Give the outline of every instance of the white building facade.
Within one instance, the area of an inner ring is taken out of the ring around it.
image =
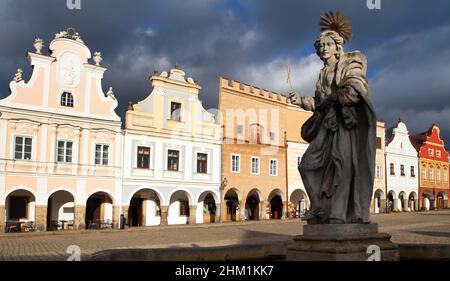
[[[302,160],[304,154],[309,145],[306,143],[296,142],[292,142],[287,142],[288,148],[287,147],[288,169],[288,190],[290,206],[291,212],[290,217],[298,217],[305,213],[310,207],[310,203],[300,174],[298,168]]]
[[[204,223],[219,222],[221,171],[221,126],[215,123],[214,115],[205,110],[197,97],[201,88],[192,78],[185,78],[185,72],[176,67],[169,72],[156,73],[150,78],[153,90],[149,96],[136,104],[130,105],[126,115],[123,174],[122,212],[127,219],[129,226],[143,226]]]
[[[416,149],[413,146],[410,141],[409,134],[405,123],[399,121],[390,134],[386,147],[386,160],[387,194],[388,207],[389,211],[418,211],[418,193],[419,189],[418,185],[419,181],[418,166],[418,157]]]

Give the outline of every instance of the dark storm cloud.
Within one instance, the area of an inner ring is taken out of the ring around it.
[[[303,94],[312,95],[315,77],[301,71],[318,72],[319,63],[311,58],[314,51],[312,45],[318,34],[318,16],[327,10],[340,10],[350,19],[354,32],[354,37],[345,50],[359,49],[367,55],[369,62],[369,75],[377,114],[391,125],[399,116],[404,119],[412,132],[424,131],[432,122],[440,125],[444,136],[450,139],[450,112],[449,52],[450,1],[397,0],[382,0],[382,9],[378,11],[367,10],[366,0],[320,0],[302,1],[284,0],[272,1],[250,0],[235,1],[215,0],[164,1],[136,0],[132,1],[116,0],[82,0],[82,11],[67,10],[64,0],[0,0],[0,97],[8,93],[8,84],[17,68],[23,68],[29,75],[30,67],[24,55],[26,51],[32,50],[32,42],[36,36],[43,38],[48,46],[55,33],[72,25],[78,30],[91,51],[102,51],[105,59],[103,63],[108,69],[104,79],[104,87],[113,86],[120,103],[120,114],[126,108],[127,102],[140,100],[151,91],[148,77],[153,70],[167,70],[178,62],[187,75],[199,80],[203,88],[200,96],[206,108],[217,107],[218,77],[223,74],[250,83],[260,83],[274,91],[284,91],[282,84],[284,63],[291,61],[301,69],[296,73],[303,77],[293,77],[294,86],[301,88]],[[298,83],[309,85],[303,88]]]

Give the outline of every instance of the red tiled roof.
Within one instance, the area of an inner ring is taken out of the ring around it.
[[[433,131],[435,124],[434,124],[426,131],[415,135],[411,135],[410,138],[410,140],[412,144],[419,153],[420,151],[420,149],[424,142],[426,141],[427,137],[431,135]]]

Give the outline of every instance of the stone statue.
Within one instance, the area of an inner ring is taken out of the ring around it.
[[[100,66],[100,63],[103,61],[102,54],[101,52],[95,52],[94,55],[93,59],[96,65],[96,66]]]
[[[65,60],[61,60],[61,75],[62,80],[65,85],[72,86],[76,81],[76,75],[75,64],[73,60],[69,59],[63,59]]]
[[[36,38],[34,43],[33,45],[36,50],[36,54],[42,54],[42,52],[41,52],[44,46],[44,40],[40,38]]]
[[[114,94],[113,87],[109,87],[109,89],[106,95],[109,97],[110,97],[115,100],[116,100],[116,98]]]
[[[23,70],[21,69],[17,69],[17,70],[13,79],[16,83],[17,83],[23,80],[22,76],[23,74]]]
[[[62,31],[60,32],[55,34],[55,39],[58,39],[67,37],[68,34],[67,31]]]
[[[348,37],[338,29],[343,26],[330,24],[329,28],[324,30],[314,44],[318,55],[325,64],[316,83],[315,97],[301,97],[295,92],[289,94],[291,102],[309,111],[313,111],[313,115],[303,126],[301,130],[302,138],[310,143],[298,168],[300,173],[311,203],[311,209],[306,216],[308,224],[341,224],[370,223],[369,212],[374,181],[376,128],[376,118],[370,98],[370,90],[366,76],[367,62],[365,56],[359,51],[345,53],[342,46]]]

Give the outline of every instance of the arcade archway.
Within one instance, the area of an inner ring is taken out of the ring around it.
[[[224,198],[226,209],[225,215],[224,217],[224,221],[235,221],[239,220],[239,214],[240,210],[239,203],[239,195],[238,190],[237,190],[233,188],[227,191]]]
[[[161,198],[159,194],[154,190],[150,189],[141,189],[134,194],[130,201],[128,212],[128,226],[133,227],[148,226],[159,225],[161,221],[160,213],[161,207]]]

